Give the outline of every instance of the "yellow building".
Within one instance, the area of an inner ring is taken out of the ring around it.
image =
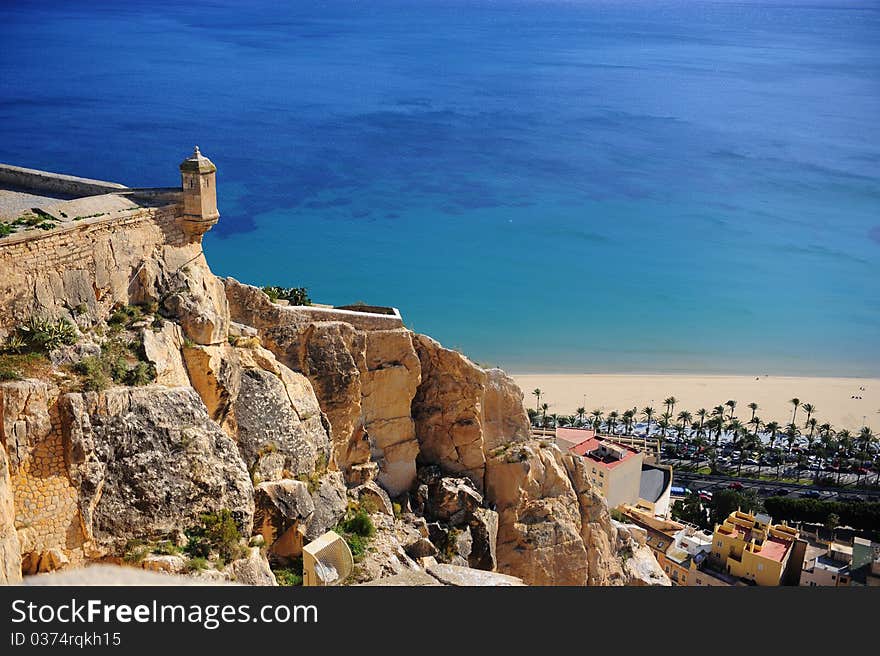
[[[735,511],[721,524],[715,527],[710,558],[713,566],[731,576],[751,581],[764,586],[779,586],[794,544],[800,535],[797,530],[784,524],[773,525],[770,516],[763,514],[753,514]]]

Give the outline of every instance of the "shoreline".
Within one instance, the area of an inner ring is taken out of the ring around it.
[[[646,406],[653,406],[657,416],[665,411],[664,400],[671,395],[677,398],[675,414],[684,409],[694,413],[701,407],[708,410],[731,399],[737,401],[736,415],[747,420],[751,415],[750,402],[758,402],[757,416],[766,421],[777,421],[783,426],[791,421],[793,407],[789,401],[795,397],[816,407],[814,414],[820,424],[827,422],[834,428],[856,431],[865,425],[870,427],[880,425],[880,378],[848,376],[802,376],[644,373],[562,374],[546,373],[542,374],[510,374],[524,392],[524,406],[535,409],[536,398],[531,392],[537,387],[543,391],[541,402],[550,404],[549,413],[574,414],[577,407],[584,406],[588,413],[594,409],[623,411],[635,407],[640,411]],[[797,422],[800,428],[806,419],[806,413],[799,408]]]

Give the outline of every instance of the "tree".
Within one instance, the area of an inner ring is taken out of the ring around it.
[[[775,448],[775,443],[780,427],[777,421],[770,421],[772,422],[767,422],[764,426],[765,431],[770,433],[770,444],[771,448]]]
[[[585,407],[578,407],[576,411],[576,416],[579,422],[579,426],[583,424],[586,412]]]
[[[830,513],[827,517],[825,524],[825,526],[829,531],[833,531],[840,523],[840,517],[834,513]]]
[[[677,420],[683,432],[685,431],[687,426],[692,422],[692,414],[686,410],[681,410],[677,416]]]
[[[708,411],[704,408],[700,408],[696,413],[696,415],[699,419],[699,425],[697,429],[697,435],[702,437],[704,424],[705,420],[708,415]]]
[[[536,412],[540,407],[540,400],[543,393],[541,389],[537,388],[532,391],[532,395],[536,397]]]
[[[549,404],[545,402],[541,406],[542,416],[543,418],[542,423],[544,428],[548,428],[547,416],[547,412],[549,409]]]
[[[815,406],[810,403],[803,403],[801,407],[807,412],[807,415],[805,423],[806,428],[809,423],[812,415],[815,411]]]
[[[617,410],[611,411],[608,415],[606,423],[606,428],[609,434],[615,434],[614,430],[618,419],[620,415]]]
[[[853,447],[853,440],[850,431],[846,429],[842,429],[836,433],[838,448],[838,455],[840,459],[838,463],[837,482],[839,485],[841,471],[843,468],[843,460],[848,460],[850,452]]]
[[[737,402],[734,400],[727,400],[724,405],[730,409],[730,413],[728,419],[731,420],[735,418],[734,412],[737,405]]]
[[[796,423],[796,414],[799,407],[801,403],[800,399],[796,398],[791,399],[790,402],[793,406],[792,424]]]
[[[667,408],[667,411],[671,416],[674,411],[675,404],[677,403],[677,399],[673,396],[671,396],[664,400],[664,404]]]
[[[604,413],[601,409],[595,409],[590,413],[593,418],[592,424],[593,429],[598,432],[600,426],[602,422]]]
[[[860,446],[860,469],[865,469],[865,462],[869,454],[870,447],[876,438],[872,431],[869,427],[865,426],[860,429],[858,437],[858,442]],[[857,480],[857,486],[861,479],[862,473],[859,472]]]
[[[650,436],[651,422],[654,416],[655,412],[654,408],[650,406],[646,406],[642,411],[642,415],[647,423],[646,436]]]
[[[796,424],[793,422],[786,426],[784,434],[788,445],[788,450],[790,454],[793,449],[794,445],[801,433]]]
[[[758,411],[759,405],[755,402],[750,402],[747,407],[751,410],[751,419],[754,419],[757,409]]]

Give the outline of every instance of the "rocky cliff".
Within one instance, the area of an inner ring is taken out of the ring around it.
[[[88,255],[75,275],[31,265],[26,271],[0,256],[3,296],[22,321],[17,325],[4,314],[5,379],[0,390],[0,582],[99,560],[204,578],[273,584],[276,572],[288,576],[305,543],[333,527],[350,535],[359,562],[351,582],[362,582],[449,565],[494,571],[539,585],[668,583],[647,549],[612,523],[605,503],[592,490],[581,460],[546,442],[531,439],[521,391],[502,370],[480,368],[463,355],[404,328],[397,317],[377,313],[280,305],[257,288],[213,276],[196,241],[169,242],[168,232],[141,222],[130,236],[108,233],[75,246]]]

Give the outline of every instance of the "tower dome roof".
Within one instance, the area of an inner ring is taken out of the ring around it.
[[[211,173],[216,171],[216,167],[211,160],[201,154],[198,146],[195,146],[193,154],[182,162],[180,165],[181,172]]]

